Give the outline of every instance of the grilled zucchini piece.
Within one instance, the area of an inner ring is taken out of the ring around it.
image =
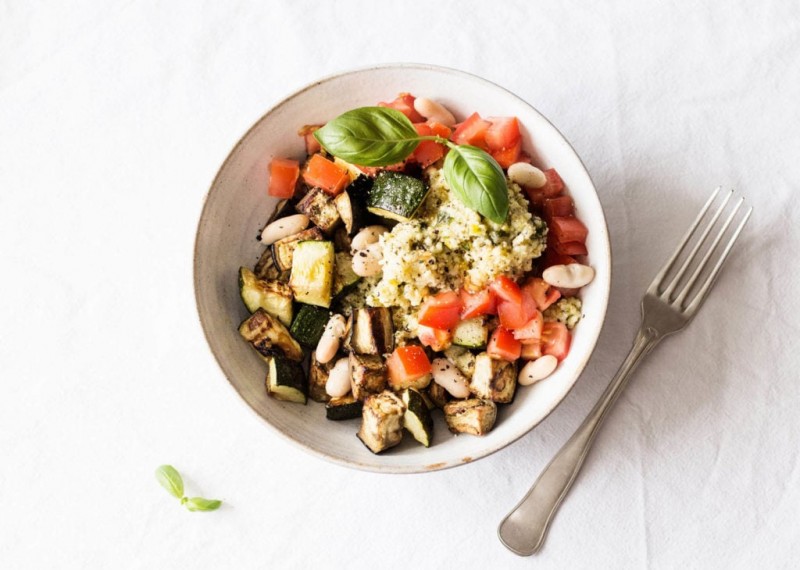
[[[239,331],[241,336],[253,346],[263,357],[284,356],[291,360],[300,361],[304,358],[301,347],[291,336],[288,330],[275,318],[271,316],[260,307],[247,319],[240,324]]]
[[[312,188],[306,195],[296,206],[297,211],[304,214],[320,229],[325,233],[330,233],[341,220],[339,213],[332,197],[326,192],[319,188]]]
[[[452,433],[465,433],[475,435],[483,435],[489,432],[495,424],[497,408],[495,403],[490,400],[476,399],[455,400],[446,404],[443,409],[446,423]]]
[[[297,314],[290,328],[290,332],[295,339],[302,345],[312,348],[316,347],[323,333],[325,326],[332,315],[329,310],[319,307],[311,305],[301,304]]]
[[[474,349],[481,349],[486,347],[488,336],[488,328],[483,317],[477,317],[462,321],[457,325],[453,331],[453,344],[464,347]]]
[[[266,380],[267,393],[278,400],[303,404],[307,404],[307,383],[305,374],[301,366],[298,362],[277,356],[268,357],[268,370]]]
[[[371,394],[376,394],[384,391],[387,387],[387,371],[382,357],[369,355],[360,355],[351,351],[349,358],[349,362],[351,371],[351,390],[354,397],[359,400],[363,401]]]
[[[346,252],[339,252],[335,254],[335,259],[332,290],[333,297],[336,299],[346,296],[361,279],[353,270],[352,265],[352,256]]]
[[[476,358],[474,354],[464,347],[453,345],[444,350],[445,357],[467,378],[471,378],[475,369],[475,362]]]
[[[364,401],[362,412],[362,423],[358,435],[359,439],[374,453],[379,453],[401,442],[402,436],[402,422],[405,410],[405,406],[401,399],[389,390],[370,396]]]
[[[409,221],[424,200],[428,192],[428,187],[422,180],[402,173],[387,171],[382,171],[377,175],[369,195],[368,210],[377,215],[402,222]]]
[[[295,299],[299,302],[329,308],[332,298],[332,290],[334,259],[334,250],[332,242],[326,241],[302,241],[297,244],[294,251],[290,281],[290,285],[294,293]]]
[[[359,190],[364,184],[358,180],[351,185],[354,189],[348,188],[334,198],[334,203],[348,235],[353,236],[363,227],[371,221],[367,206],[366,196],[358,196]],[[363,179],[369,180],[366,176],[362,176]]]
[[[273,257],[276,267],[282,272],[291,270],[293,263],[293,258],[294,252],[298,244],[303,241],[321,241],[324,239],[321,230],[317,228],[309,228],[291,236],[285,238],[274,243],[271,247]]]
[[[258,279],[254,273],[244,266],[239,269],[239,281],[240,295],[247,309],[252,313],[261,308],[271,315],[277,317],[283,324],[288,326],[292,322],[293,310],[292,304],[293,298],[292,291],[286,284],[276,281],[267,281]]]
[[[326,405],[326,415],[327,419],[336,421],[354,419],[362,416],[363,402],[356,400],[351,394],[346,396],[337,398],[331,398]]]
[[[359,354],[380,355],[390,353],[394,350],[394,341],[393,326],[390,309],[383,307],[365,307],[354,311],[352,331],[350,342],[352,349]]]
[[[443,408],[448,401],[448,394],[444,387],[432,381],[422,393],[424,398],[426,395],[431,405],[428,407],[435,408]]]
[[[428,408],[420,392],[410,387],[402,392],[402,400],[406,407],[403,418],[403,425],[412,435],[417,441],[426,447],[430,447],[433,435],[433,421]]]
[[[309,368],[308,381],[308,394],[311,399],[317,402],[325,403],[331,399],[326,390],[326,384],[328,379],[329,373],[336,361],[334,358],[330,363],[323,364],[318,362],[314,352],[312,352]]]
[[[513,399],[516,387],[517,373],[515,364],[507,361],[494,359],[484,352],[476,356],[475,370],[470,383],[470,391],[478,397],[491,400],[497,403],[510,403]]]

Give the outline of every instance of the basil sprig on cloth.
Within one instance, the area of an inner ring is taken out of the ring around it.
[[[222,502],[218,500],[211,500],[200,497],[193,497],[191,498],[184,496],[184,485],[183,480],[179,472],[172,465],[163,465],[158,467],[155,473],[157,481],[163,487],[172,495],[180,500],[181,504],[185,506],[189,511],[210,511],[218,509],[221,506]]]
[[[504,223],[508,213],[508,190],[502,169],[492,157],[477,147],[466,145],[457,145],[439,136],[420,136],[409,119],[402,113],[394,109],[383,107],[363,107],[346,112],[314,132],[314,136],[327,152],[348,162],[364,166],[388,166],[405,160],[422,140],[432,140],[451,148],[444,162],[444,177],[451,189],[462,203],[496,223]]]

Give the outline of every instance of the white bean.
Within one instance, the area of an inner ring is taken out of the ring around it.
[[[552,355],[545,355],[535,360],[530,361],[523,366],[519,373],[518,380],[519,384],[525,386],[530,385],[547,377],[555,370],[558,364],[557,358]]]
[[[414,102],[414,107],[417,112],[425,118],[442,124],[449,127],[455,126],[456,122],[454,115],[449,110],[439,103],[430,99],[422,97],[417,97]]]
[[[370,245],[378,242],[381,235],[389,231],[386,227],[379,225],[374,225],[372,226],[368,226],[359,231],[351,240],[351,250],[354,252],[365,249]]]
[[[297,233],[305,229],[309,224],[310,220],[305,214],[295,214],[277,220],[271,223],[264,228],[261,234],[261,242],[265,245],[270,245],[279,240]]]
[[[317,347],[315,353],[317,361],[323,364],[330,362],[339,350],[340,344],[345,332],[346,326],[346,322],[343,316],[336,314],[331,316],[324,330]]]
[[[544,281],[553,286],[563,288],[571,289],[583,287],[588,284],[593,280],[595,273],[592,267],[576,263],[564,265],[553,265],[544,270],[542,277]]]
[[[436,358],[432,363],[432,369],[433,379],[435,383],[441,386],[454,397],[459,398],[465,398],[470,395],[469,384],[466,379],[456,367],[445,358]]]
[[[325,388],[328,395],[332,397],[341,397],[350,392],[351,386],[351,373],[349,364],[349,360],[346,356],[338,360],[330,371]]]
[[[359,276],[364,277],[369,277],[381,273],[382,250],[380,243],[374,243],[361,250],[355,251],[352,263],[354,273]]]
[[[508,169],[508,176],[511,181],[523,187],[536,188],[542,188],[547,182],[547,178],[543,171],[536,167],[530,164],[522,162],[518,162],[511,165]]]

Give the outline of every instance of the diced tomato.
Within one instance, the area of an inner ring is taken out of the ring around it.
[[[522,304],[522,294],[519,286],[512,280],[504,275],[500,275],[489,285],[490,289],[496,294],[498,298],[518,305]]]
[[[452,343],[453,333],[449,330],[445,330],[437,329],[420,325],[417,329],[417,334],[418,338],[423,345],[429,347],[434,351],[438,352],[443,351],[449,347]]]
[[[322,156],[321,154],[315,154],[309,160],[303,173],[303,179],[309,186],[321,188],[326,192],[332,195],[340,193],[349,182],[349,176],[347,170]]]
[[[545,199],[543,208],[544,218],[548,221],[556,217],[568,217],[573,216],[574,210],[572,200],[569,196],[559,196],[561,197]]]
[[[518,119],[515,117],[502,117],[498,118],[490,117],[491,125],[486,132],[485,139],[486,143],[489,149],[493,151],[498,151],[510,148],[518,145],[521,140],[521,136]]]
[[[463,306],[460,317],[465,320],[484,315],[496,314],[497,308],[497,300],[494,293],[491,289],[487,288],[474,294],[472,294],[463,289],[460,293]]]
[[[571,342],[571,335],[565,324],[558,322],[546,322],[543,327],[541,349],[544,355],[550,354],[554,356],[560,361],[564,359],[568,354]]]
[[[548,247],[546,250],[541,263],[541,269],[545,269],[548,267],[555,265],[566,265],[577,262],[574,258],[568,255],[563,255],[556,252],[552,247]]]
[[[439,329],[448,330],[453,328],[459,322],[462,305],[461,299],[457,293],[453,291],[443,291],[425,300],[418,311],[418,321],[420,325]]]
[[[516,329],[524,327],[535,315],[537,308],[535,301],[529,294],[522,293],[522,302],[518,304],[508,301],[498,301],[498,314],[501,326],[510,329]]]
[[[312,134],[321,127],[318,125],[306,125],[298,130],[298,135],[304,137],[307,155],[310,156],[318,152],[322,149],[320,144]]]
[[[408,93],[402,93],[393,101],[388,103],[384,102],[379,103],[378,106],[383,107],[389,107],[397,110],[403,113],[410,120],[415,123],[424,121],[424,118],[415,110],[414,105],[415,97]]]
[[[563,243],[557,240],[552,246],[557,253],[568,256],[581,255],[586,255],[588,252],[584,242],[569,242]]]
[[[523,341],[521,351],[521,358],[527,360],[533,360],[542,356],[541,347],[541,343],[538,341],[533,341],[527,342]]]
[[[451,129],[445,125],[437,122],[429,120],[427,123],[431,129],[431,134],[439,136],[445,139],[449,139],[452,133]]]
[[[533,298],[537,306],[538,310],[543,311],[559,299],[561,295],[558,290],[553,287],[540,278],[533,278],[523,285],[523,290]]]
[[[511,332],[501,326],[495,329],[490,338],[487,348],[487,354],[493,358],[505,360],[513,362],[520,357],[522,346],[520,342],[516,340]]]
[[[411,345],[405,346],[397,347],[386,361],[389,378],[396,383],[401,383],[411,381],[422,377],[431,372],[431,364],[423,348],[419,346]]]
[[[588,234],[588,230],[584,224],[576,218],[572,217],[553,217],[549,222],[548,226],[555,240],[562,243],[575,242],[585,242],[586,238]]]
[[[419,163],[422,168],[426,167],[442,158],[445,153],[445,148],[440,144],[433,141],[427,140],[420,142],[412,154],[411,159]],[[430,136],[434,134],[433,129],[428,123],[418,123],[414,125],[419,135],[424,136]]]
[[[513,145],[501,150],[491,151],[491,155],[498,163],[502,168],[506,169],[517,161],[522,147],[522,139],[520,138]]]
[[[452,141],[458,144],[466,144],[475,146],[487,150],[485,137],[491,123],[481,118],[477,112],[469,116],[464,122],[457,126],[451,137]]]
[[[541,337],[543,322],[543,317],[541,312],[537,310],[533,318],[532,318],[523,326],[513,331],[514,338],[521,341],[539,341]]]
[[[268,195],[280,198],[290,198],[294,195],[296,183],[299,176],[299,165],[298,161],[287,159],[275,158],[270,162],[269,169]]]
[[[384,171],[404,171],[406,166],[406,161],[383,167],[371,167],[356,165],[355,166],[365,174],[371,177],[375,177],[379,172]]]
[[[531,188],[524,188],[525,191],[528,197],[529,202],[533,205],[536,210],[542,210],[546,199],[545,195],[541,188],[537,189]]]
[[[543,171],[547,179],[545,186],[539,189],[546,197],[550,198],[558,196],[564,190],[564,184],[560,176],[554,168],[551,168]]]

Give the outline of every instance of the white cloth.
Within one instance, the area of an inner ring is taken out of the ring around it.
[[[754,4],[637,2],[431,2],[105,2],[35,3],[0,1],[0,377],[0,567],[7,568],[414,568],[677,568],[789,568],[800,560],[800,388],[798,255],[800,215],[800,3],[790,0]],[[329,465],[274,437],[240,402],[213,361],[196,318],[191,279],[193,238],[202,198],[220,164],[239,136],[273,103],[308,82],[336,71],[389,61],[418,61],[460,68],[498,82],[531,102],[558,126],[579,152],[598,186],[613,241],[613,286],[608,318],[595,354],[574,389],[552,416],[520,441],[489,458],[454,470],[414,476],[380,476]],[[638,324],[639,297],[710,191],[718,185],[740,189],[756,210],[706,306],[687,330],[667,340],[644,362],[605,425],[579,479],[555,519],[545,547],[535,559],[517,558],[496,540],[496,526],[581,421],[625,356]],[[225,507],[213,514],[188,514],[155,483],[153,469],[170,462],[186,474],[189,493],[225,499]]]

